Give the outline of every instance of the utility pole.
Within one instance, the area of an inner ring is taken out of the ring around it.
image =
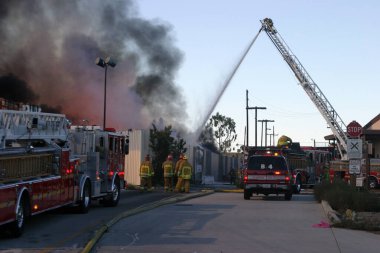
[[[276,135],[275,135],[274,126],[272,126],[272,133],[267,134],[271,137],[270,138],[269,144],[273,146],[275,146],[275,136],[278,136]]]
[[[257,148],[257,110],[260,109],[264,110],[267,108],[265,107],[259,107],[255,106],[257,107],[253,107],[251,108],[255,110],[255,145]]]
[[[273,146],[275,146],[275,134],[274,125],[272,129],[273,131],[272,130],[273,141]]]
[[[264,121],[263,120],[259,120],[260,123],[261,121],[261,146],[263,146],[263,129]]]
[[[246,133],[247,145],[248,148],[249,144],[248,146],[249,130],[249,119],[248,110],[252,110],[251,109],[255,110],[255,146],[257,146],[257,110],[263,109],[262,110],[268,109],[265,107],[256,107],[258,106],[253,107],[249,107],[248,102],[248,90],[246,90],[246,123],[247,129]]]
[[[261,145],[262,147],[263,132],[263,125],[265,122],[265,147],[267,144],[267,123],[270,122],[275,122],[274,120],[270,120],[267,119],[263,120],[259,120],[257,121],[262,122],[262,134],[261,141]]]

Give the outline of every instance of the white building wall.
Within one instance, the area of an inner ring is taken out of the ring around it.
[[[220,164],[219,163],[220,159],[220,155],[216,153],[211,153],[211,175],[215,176],[214,177],[214,180],[217,181],[218,179],[219,172],[219,168]]]
[[[125,158],[125,179],[128,184],[136,185],[140,185],[140,181],[139,170],[141,162],[144,158],[146,154],[150,154],[149,145],[149,130],[133,130],[129,132],[129,154]]]

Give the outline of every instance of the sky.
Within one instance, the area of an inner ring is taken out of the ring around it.
[[[322,91],[346,125],[355,120],[363,126],[380,113],[379,59],[380,19],[378,15],[380,8],[380,2],[375,0],[363,1],[301,0],[276,1],[236,0],[137,0],[136,4],[141,17],[170,25],[174,43],[184,54],[184,59],[175,77],[175,82],[183,92],[187,105],[186,111],[190,118],[184,123],[192,128],[198,128],[219,95],[220,89],[242,56],[244,51],[261,27],[260,20],[267,17],[272,19],[277,30],[287,44]],[[236,130],[238,135],[237,144],[243,144],[246,124],[246,89],[249,93],[249,107],[258,106],[268,108],[258,111],[258,120],[269,119],[275,122],[267,124],[270,132],[275,131],[276,139],[282,135],[286,135],[302,145],[313,145],[314,139],[317,145],[324,145],[324,136],[332,133],[322,116],[301,87],[293,73],[266,34],[262,32],[244,60],[211,114],[218,112],[233,119],[236,123]],[[249,112],[249,145],[255,143],[254,110]],[[258,141],[260,145],[261,124],[258,123]]]
[[[380,93],[378,64],[379,52],[377,48],[379,39],[379,1],[323,0],[316,1],[308,0],[267,1],[247,0],[109,0],[54,1],[20,0],[16,1],[0,1],[0,55],[0,96],[17,102],[45,105],[64,114],[75,124],[100,125],[104,122],[117,129],[143,129],[151,127],[152,122],[165,122],[159,125],[173,125],[178,132],[186,135],[188,143],[194,143],[196,135],[187,135],[188,131],[199,133],[210,116],[219,113],[235,120],[238,137],[236,144],[244,144],[244,135],[246,124],[246,91],[250,92],[248,107],[260,106],[268,109],[258,111],[258,120],[273,120],[268,124],[269,132],[275,132],[276,139],[284,134],[303,145],[323,145],[325,135],[332,134],[322,116],[299,84],[293,73],[266,34],[262,32],[224,91],[222,89],[253,39],[261,28],[260,20],[271,17],[278,32],[304,67],[346,125],[354,119],[364,126],[379,113],[378,98]],[[93,63],[98,56],[105,57],[112,56],[118,66],[109,70],[106,78],[103,70]],[[255,143],[254,114],[253,109],[249,113],[249,145]],[[104,97],[108,97],[105,118],[103,113]],[[257,143],[261,143],[261,126],[259,122]]]

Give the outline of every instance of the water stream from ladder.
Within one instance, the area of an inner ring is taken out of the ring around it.
[[[215,97],[207,111],[207,112],[201,120],[195,132],[194,139],[195,137],[194,143],[198,142],[199,137],[207,122],[219,101],[228,86],[235,75],[240,66],[256,40],[262,30],[263,29],[260,29],[256,36],[253,39],[248,46],[243,52],[243,53],[238,62],[234,67],[223,84],[220,88],[220,90],[216,93],[216,97]]]

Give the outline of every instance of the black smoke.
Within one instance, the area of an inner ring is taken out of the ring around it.
[[[71,118],[89,120],[90,124],[101,124],[103,119],[104,78],[105,70],[95,65],[94,61],[98,57],[111,56],[117,63],[115,68],[108,67],[107,75],[107,125],[119,128],[132,128],[149,127],[153,119],[163,117],[168,123],[175,124],[186,119],[185,110],[185,102],[175,82],[175,77],[183,58],[182,52],[174,45],[171,26],[163,21],[141,19],[134,1],[126,0],[89,0],[67,1],[13,0],[0,1],[0,78],[12,77],[23,82],[20,87],[11,85],[7,80],[4,86],[14,100],[29,100],[24,102],[43,104],[54,109],[60,110]]]
[[[28,85],[24,80],[22,80],[11,74],[8,75],[0,76],[0,97],[4,98],[8,100],[16,102],[29,103],[34,103],[38,100],[38,95],[34,93],[34,92]]]

